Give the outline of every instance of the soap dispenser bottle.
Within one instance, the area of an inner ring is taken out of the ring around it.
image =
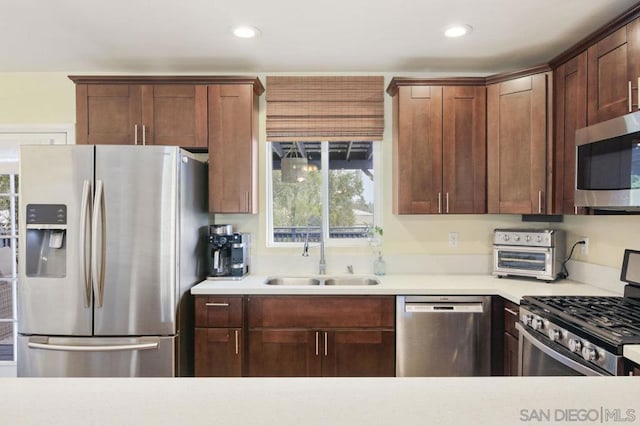
[[[386,271],[386,264],[383,258],[382,257],[381,251],[380,250],[377,257],[374,261],[373,267],[375,276],[376,275],[385,275]]]

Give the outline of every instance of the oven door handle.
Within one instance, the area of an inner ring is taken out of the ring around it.
[[[540,341],[519,323],[514,324],[519,332],[518,374],[521,377],[523,372],[522,359],[523,342],[525,338],[538,349],[553,359],[581,374],[588,376],[604,376],[605,374],[601,373],[557,352]]]

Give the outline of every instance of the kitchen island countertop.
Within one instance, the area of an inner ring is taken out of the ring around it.
[[[480,425],[508,425],[538,423],[547,416],[554,423],[575,422],[578,415],[589,415],[590,423],[605,423],[604,408],[619,421],[634,421],[640,414],[637,396],[640,392],[640,379],[633,377],[590,378],[586,377],[475,377],[471,378],[201,378],[62,378],[0,379],[0,410],[4,424],[50,425],[54,424],[77,425],[194,425],[198,424],[221,425],[391,425],[395,424]]]

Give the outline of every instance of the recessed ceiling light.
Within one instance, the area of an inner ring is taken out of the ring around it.
[[[233,29],[233,33],[236,37],[243,38],[252,38],[258,35],[259,34],[259,30],[257,28],[249,26],[239,26],[234,28]]]
[[[446,28],[444,32],[445,36],[451,38],[460,37],[465,35],[471,32],[472,28],[471,26],[462,24],[455,24],[457,25],[452,25]]]

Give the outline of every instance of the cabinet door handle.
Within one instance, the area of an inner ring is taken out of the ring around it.
[[[328,333],[326,332],[324,332],[324,355],[325,357],[328,356]]]
[[[210,303],[205,303],[205,306],[210,307],[228,307],[230,306],[229,303],[217,303],[214,302]]]
[[[245,193],[245,209],[248,213],[251,209],[250,208],[250,194],[247,190]]]
[[[238,355],[239,353],[239,330],[235,330],[235,354]]]
[[[134,126],[134,144],[137,145],[138,145],[138,126],[136,123]]]
[[[640,111],[640,78],[639,76],[637,80],[638,82],[638,103],[636,105]]]
[[[538,191],[538,213],[541,214],[542,212],[542,191]]]
[[[449,194],[447,191],[445,195],[446,199],[446,213],[449,213]]]
[[[315,355],[318,356],[319,354],[319,332],[316,331],[315,334]]]
[[[632,85],[631,81],[628,81],[628,112],[632,112]]]
[[[442,213],[442,196],[441,192],[438,192],[438,212],[439,214]]]
[[[508,313],[513,315],[517,317],[518,316],[518,312],[515,311],[509,308],[504,308],[507,313],[508,311]]]
[[[142,125],[142,144],[143,146],[146,145],[146,126],[144,125]]]

